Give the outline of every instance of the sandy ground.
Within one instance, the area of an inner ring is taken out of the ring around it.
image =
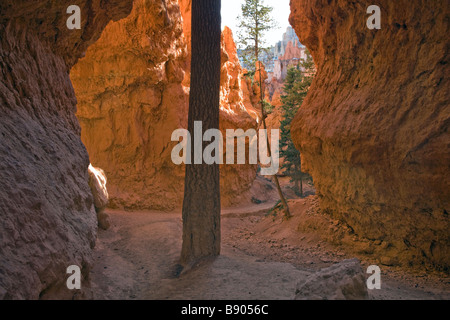
[[[352,257],[338,248],[326,243],[313,233],[299,231],[298,222],[305,217],[305,210],[299,210],[292,219],[285,221],[279,216],[267,215],[268,208],[272,208],[274,201],[240,208],[222,210],[222,254],[218,258],[202,262],[192,270],[180,275],[177,261],[181,248],[182,223],[180,212],[169,213],[155,212],[128,212],[117,210],[108,210],[113,226],[107,231],[99,230],[97,245],[95,251],[95,265],[91,274],[92,291],[94,299],[293,299],[297,282],[315,271],[347,258]],[[448,278],[422,273],[410,274],[406,271],[381,266],[382,272],[382,290],[369,290],[370,299],[450,299],[450,282]],[[314,203],[311,198],[296,200],[299,206],[306,208]],[[371,262],[362,260],[363,268]]]
[[[360,259],[364,270],[370,265],[375,264],[380,266],[382,274],[381,279],[382,283],[381,290],[369,290],[369,297],[374,300],[387,299],[450,299],[450,278],[442,273],[428,272],[417,270],[407,270],[396,267],[386,266],[372,260],[371,256],[355,255],[351,254],[342,246],[338,246],[323,240],[321,233],[333,232],[335,226],[332,220],[328,221],[309,216],[311,207],[317,203],[316,199],[308,198],[289,202],[294,216],[287,221],[279,215],[275,216],[266,214],[262,217],[257,215],[241,218],[224,219],[224,242],[248,255],[259,257],[263,261],[274,261],[288,263],[303,271],[314,272],[346,259],[356,257]]]
[[[262,262],[256,257],[245,253],[225,243],[222,247],[222,254],[218,258],[203,262],[192,270],[178,277],[177,261],[181,248],[181,214],[174,213],[109,211],[113,226],[109,231],[100,231],[98,242],[95,252],[97,261],[91,275],[92,287],[95,299],[291,299],[295,290],[296,281],[310,274],[287,263],[273,262]],[[224,229],[228,229],[226,221],[237,219],[224,217]]]

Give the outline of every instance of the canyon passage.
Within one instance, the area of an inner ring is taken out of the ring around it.
[[[257,130],[261,126],[260,95],[274,106],[266,120],[270,129],[279,128],[283,113],[284,81],[289,69],[309,51],[315,64],[315,77],[290,126],[292,140],[301,157],[302,172],[308,173],[302,196],[297,195],[284,171],[279,171],[281,188],[286,197],[293,217],[284,220],[273,178],[261,176],[261,164],[220,164],[220,194],[222,229],[221,256],[196,263],[183,273],[178,264],[182,242],[182,207],[186,166],[173,164],[171,153],[177,142],[171,140],[172,131],[188,125],[191,64],[191,0],[49,1],[4,0],[0,4],[0,216],[0,299],[425,299],[448,299],[450,168],[449,106],[448,1],[438,1],[427,7],[420,1],[377,1],[382,10],[381,29],[366,28],[368,1],[355,2],[290,0],[290,26],[273,50],[276,55],[253,80],[240,62],[233,31],[225,26],[220,37],[220,93],[219,128],[225,137],[227,129]],[[381,268],[382,285],[380,290],[366,290],[367,266],[376,265]],[[68,290],[66,269],[72,264],[81,267],[81,290]],[[80,9],[81,29],[67,29],[67,6],[76,4]],[[90,177],[90,166],[97,168],[103,184]]]

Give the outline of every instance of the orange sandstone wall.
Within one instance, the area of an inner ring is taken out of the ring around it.
[[[241,129],[246,130],[252,128],[256,129],[257,124],[255,120],[251,115],[251,110],[247,109],[245,105],[246,97],[245,92],[242,86],[243,70],[239,62],[237,54],[236,47],[231,30],[227,26],[222,33],[222,55],[220,107],[220,118],[219,125],[223,135],[225,138],[226,129]],[[256,177],[256,165],[248,164],[241,164],[229,165],[225,164],[220,166],[222,204],[228,206],[251,201],[250,190]]]
[[[171,158],[171,152],[176,143],[171,141],[171,134],[175,129],[187,127],[189,63],[190,17],[182,18],[181,13],[190,13],[189,7],[180,6],[176,0],[154,1],[135,0],[131,14],[126,18],[108,25],[100,38],[70,72],[78,101],[78,116],[82,129],[82,139],[89,153],[92,164],[105,170],[108,180],[108,189],[111,205],[130,209],[143,208],[170,210],[181,206],[184,189],[184,167],[173,165]],[[244,106],[244,97],[241,85],[242,70],[239,64],[231,30],[225,29],[222,40],[221,100],[220,129],[256,127],[256,122],[249,115]],[[256,177],[256,165],[222,165],[221,170],[221,183],[222,205],[227,206],[250,200],[247,193]]]
[[[302,166],[312,174],[319,196],[322,209],[347,223],[354,229],[355,233],[368,239],[375,258],[387,264],[417,264],[428,263],[447,271],[450,264],[449,240],[450,180],[450,162],[449,43],[447,34],[449,10],[448,1],[435,1],[431,4],[423,1],[376,1],[381,8],[382,30],[370,30],[366,28],[366,8],[373,3],[369,1],[360,1],[292,0],[290,21],[301,41],[311,52],[317,67],[317,74],[308,95],[292,124],[292,135],[302,155]]]

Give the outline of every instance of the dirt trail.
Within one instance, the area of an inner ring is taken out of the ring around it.
[[[100,231],[98,242],[95,252],[97,261],[91,275],[92,287],[95,299],[291,299],[295,290],[295,285],[298,280],[306,277],[309,273],[298,269],[290,264],[276,262],[262,263],[255,257],[241,253],[236,249],[224,244],[222,248],[222,255],[216,259],[202,262],[200,266],[180,277],[176,277],[178,271],[176,266],[181,248],[181,213],[133,212],[109,211],[113,227],[107,231]]]
[[[108,210],[113,227],[106,231],[100,230],[95,251],[95,265],[90,276],[94,299],[293,299],[296,283],[317,270],[347,258],[345,254],[331,250],[321,241],[311,236],[295,234],[302,242],[292,243],[288,234],[292,228],[287,225],[281,225],[265,214],[274,203],[266,203],[243,208],[222,210],[222,254],[218,258],[203,262],[191,271],[178,277],[177,261],[181,248],[182,221],[180,212],[174,213],[150,212],[127,212],[116,210]],[[383,273],[383,290],[370,291],[370,299],[450,299],[449,279],[431,279],[427,276],[420,276],[409,278],[404,273],[399,276]],[[270,234],[283,235],[284,242],[272,238]],[[268,228],[269,220],[274,224]]]

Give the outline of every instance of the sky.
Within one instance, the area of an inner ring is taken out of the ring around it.
[[[273,30],[269,30],[265,38],[267,46],[270,46],[281,40],[282,36],[289,24],[288,20],[290,12],[289,0],[264,0],[265,5],[273,7],[272,17],[278,24],[279,28]],[[237,40],[237,17],[241,12],[241,5],[245,0],[224,0],[222,3],[221,16],[222,14],[222,29],[227,25],[232,31],[236,42]]]

